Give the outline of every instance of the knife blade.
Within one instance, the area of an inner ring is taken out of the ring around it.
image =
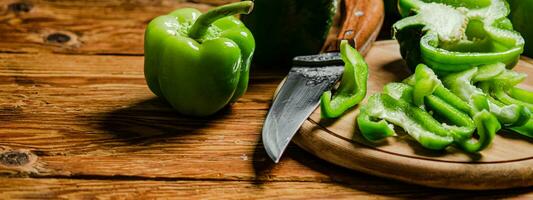
[[[265,150],[271,159],[276,163],[278,163],[284,151],[300,127],[318,106],[323,92],[329,89],[335,84],[342,74],[344,68],[344,64],[338,52],[336,53],[326,53],[322,54],[296,57],[293,60],[293,66],[281,88],[274,98],[272,105],[267,115],[262,131],[262,138]]]

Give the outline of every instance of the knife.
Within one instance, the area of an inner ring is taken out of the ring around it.
[[[265,149],[270,158],[276,163],[278,163],[283,152],[299,128],[312,112],[316,109],[319,104],[322,93],[331,88],[338,80],[342,74],[344,67],[344,63],[341,58],[339,53],[326,53],[322,54],[296,57],[293,60],[293,66],[281,88],[275,97],[272,105],[265,120],[262,132],[262,138]]]

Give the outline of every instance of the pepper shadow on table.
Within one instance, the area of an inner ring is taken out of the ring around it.
[[[167,102],[159,98],[154,98],[141,101],[135,104],[106,113],[102,117],[99,124],[100,129],[114,136],[114,138],[125,143],[135,145],[140,145],[144,146],[160,142],[164,142],[168,139],[176,138],[184,136],[197,134],[215,122],[221,120],[228,114],[229,109],[225,108],[212,116],[204,118],[194,118],[178,114]]]

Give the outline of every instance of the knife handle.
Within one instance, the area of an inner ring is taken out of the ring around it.
[[[327,39],[322,49],[323,52],[339,51],[339,45],[342,40],[348,40],[352,46],[354,46],[358,51],[364,55],[367,53],[371,45],[375,40],[378,35],[384,20],[384,5],[383,0],[341,0],[337,14]]]

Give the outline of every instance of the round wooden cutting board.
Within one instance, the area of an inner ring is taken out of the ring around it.
[[[302,126],[299,132],[293,140],[297,145],[323,159],[332,163],[355,170],[380,176],[433,187],[461,189],[499,189],[517,187],[533,186],[533,140],[517,134],[503,131],[498,134],[489,148],[477,154],[467,154],[450,146],[445,152],[432,151],[422,148],[419,144],[404,133],[378,144],[370,143],[359,135],[355,118],[358,113],[358,109],[354,109],[338,120],[324,120],[320,118],[320,109],[317,109]],[[396,41],[382,41],[375,43],[366,56],[370,73],[367,97],[382,90],[383,86],[389,82],[400,81],[409,75],[407,68],[401,58],[399,48]],[[533,76],[533,60],[526,58],[522,58],[515,70],[527,73]],[[533,91],[533,77],[530,77],[520,86]]]

